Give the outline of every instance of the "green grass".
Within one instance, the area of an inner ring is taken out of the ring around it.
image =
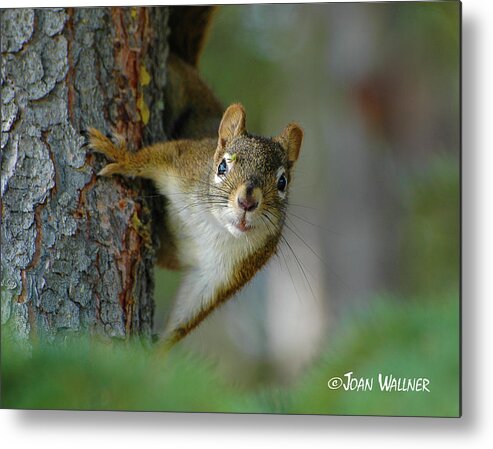
[[[2,339],[2,390],[1,405],[5,408],[48,409],[189,411],[279,413],[453,416],[459,415],[458,298],[452,294],[442,298],[431,298],[426,301],[401,301],[381,299],[371,312],[361,313],[347,321],[340,327],[344,332],[332,338],[321,358],[295,384],[288,387],[274,386],[248,390],[237,388],[218,377],[212,363],[188,353],[177,347],[165,357],[156,349],[136,341],[111,344],[82,339],[46,346],[35,346],[30,353],[19,349],[8,336]],[[370,392],[331,390],[326,386],[329,379],[350,371],[359,377],[376,377],[379,372],[407,377],[426,377],[430,379],[430,392],[380,392],[376,387]]]
[[[368,315],[354,319],[345,335],[340,336],[336,345],[328,351],[309,375],[291,395],[293,399],[288,408],[290,412],[348,414],[432,416],[459,416],[459,321],[458,298],[451,296],[446,300],[440,297],[428,302],[409,301],[400,305],[393,302],[383,301]],[[409,378],[424,377],[430,379],[429,392],[381,392],[377,384],[378,374]],[[354,377],[375,378],[372,391],[346,391],[341,388],[336,390],[322,387],[334,376],[344,378],[344,374],[352,371]]]

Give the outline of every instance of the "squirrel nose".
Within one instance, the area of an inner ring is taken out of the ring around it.
[[[246,212],[252,212],[259,207],[262,200],[262,190],[251,181],[247,181],[247,182],[240,186],[237,192],[236,197],[237,204],[240,209]]]
[[[239,207],[248,212],[252,211],[256,209],[258,205],[258,201],[252,196],[241,197],[239,196],[237,200],[238,202]]]

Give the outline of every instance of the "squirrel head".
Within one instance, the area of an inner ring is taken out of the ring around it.
[[[248,133],[245,126],[246,116],[244,109],[241,104],[233,104],[226,109],[219,126],[217,147],[214,156],[214,162],[209,181],[210,189],[208,193],[213,215],[235,237],[262,235],[279,235],[284,221],[289,187],[292,177],[292,169],[298,158],[303,137],[303,130],[296,124],[289,124],[280,135],[274,138],[257,137]]]

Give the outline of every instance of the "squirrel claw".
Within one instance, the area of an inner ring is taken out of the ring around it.
[[[103,169],[99,171],[97,175],[99,176],[103,176],[107,177],[116,174],[121,174],[122,172],[121,167],[122,169],[121,164],[115,163],[111,163],[107,165],[106,165]]]

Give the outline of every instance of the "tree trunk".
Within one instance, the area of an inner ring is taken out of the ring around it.
[[[88,153],[81,133],[88,127],[95,127],[109,133],[113,127],[135,147],[165,138],[162,121],[167,51],[167,8],[71,8],[67,9],[14,9],[1,11],[2,155],[1,169],[2,231],[1,323],[9,325],[21,339],[51,339],[57,335],[84,330],[113,337],[151,334],[153,313],[153,265],[156,222],[150,212],[157,209],[151,202],[161,201],[149,184],[139,180],[128,182],[120,178],[103,179],[95,176],[104,163],[101,156]]]

